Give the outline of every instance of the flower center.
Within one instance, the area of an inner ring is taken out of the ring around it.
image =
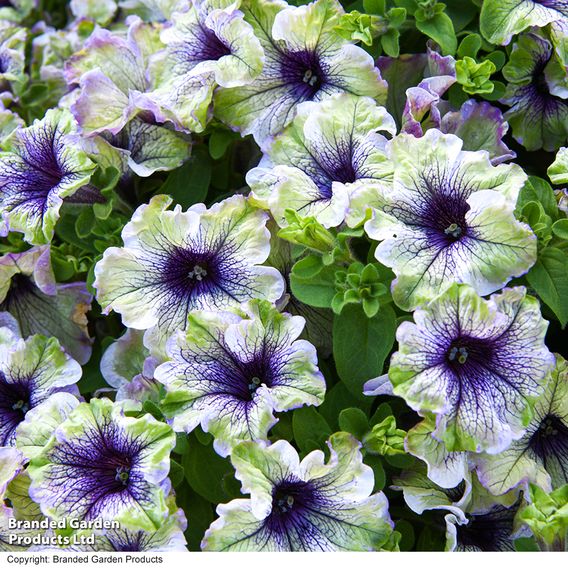
[[[562,464],[564,460],[563,456],[568,455],[568,428],[561,418],[553,414],[548,414],[541,422],[529,441],[528,446],[534,453],[539,458],[546,464],[548,460],[556,459]]]
[[[318,83],[319,79],[317,75],[311,69],[307,69],[304,73],[303,78],[303,82],[308,84],[308,85],[313,87],[314,86]]]
[[[292,495],[286,495],[280,497],[276,500],[275,505],[281,513],[286,513],[291,511],[293,507],[295,500]]]
[[[445,234],[454,238],[457,239],[461,236],[462,232],[462,228],[456,223],[451,223],[444,231]]]
[[[190,279],[194,279],[199,282],[201,282],[207,275],[207,270],[197,263],[192,270],[188,272],[188,276]]]
[[[25,401],[22,399],[20,399],[12,405],[12,409],[16,411],[20,411],[24,414],[26,414],[29,410],[29,404]]]
[[[260,378],[256,376],[253,376],[250,380],[250,382],[248,386],[249,392],[252,394],[254,394],[262,382]]]
[[[451,362],[456,361],[460,364],[465,364],[467,360],[468,356],[468,352],[466,347],[462,347],[452,346],[448,354],[448,358]]]
[[[122,484],[122,485],[127,487],[130,476],[130,468],[126,466],[117,466],[116,471],[115,480]]]

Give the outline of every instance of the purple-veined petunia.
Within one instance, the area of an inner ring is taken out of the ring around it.
[[[275,135],[291,122],[296,113],[297,105],[305,101],[319,101],[335,93],[346,92],[375,98],[379,103],[385,103],[387,87],[369,54],[340,36],[334,30],[344,12],[338,0],[317,0],[304,6],[294,7],[281,0],[244,0],[240,7],[245,16],[245,20],[251,24],[264,50],[265,58],[262,73],[250,84],[242,87],[220,88],[215,94],[215,115],[224,122],[245,134],[252,134],[261,148],[266,149]]]
[[[402,322],[396,333],[399,349],[391,358],[389,377],[394,386],[394,394],[402,397],[415,410],[424,415],[430,413],[436,415],[436,428],[433,433],[436,438],[444,441],[448,450],[499,453],[524,434],[530,418],[530,409],[536,397],[542,394],[555,360],[543,342],[548,322],[542,318],[539,303],[521,287],[506,289],[487,300],[481,298],[467,285],[455,284],[414,314],[414,322]]]
[[[305,102],[298,106],[295,119],[274,141],[257,167],[249,171],[247,178],[254,200],[269,210],[280,225],[285,225],[285,210],[291,208],[304,217],[313,216],[326,227],[338,226],[347,218],[352,226],[365,219],[366,209],[378,201],[379,187],[392,182],[392,170],[385,152],[386,139],[382,132],[394,135],[397,129],[391,116],[371,98],[341,93],[319,102]]]
[[[22,232],[26,241],[32,244],[42,244],[49,243],[53,237],[55,225],[59,217],[59,211],[65,199],[80,203],[93,203],[101,200],[102,196],[93,188],[87,186],[95,166],[78,144],[74,144],[69,136],[76,131],[75,121],[68,111],[57,109],[50,109],[42,120],[37,120],[29,127],[15,130],[0,154],[0,213],[11,231]]]
[[[205,312],[191,312],[186,332],[177,332],[169,341],[167,351],[171,360],[156,368],[155,377],[165,385],[167,393],[162,405],[165,414],[172,419],[173,430],[190,432],[199,425],[215,437],[214,448],[222,455],[227,455],[235,444],[244,440],[266,440],[269,429],[277,422],[273,413],[286,411],[306,404],[319,405],[324,401],[325,381],[317,366],[316,349],[308,342],[298,338],[305,324],[304,318],[279,312],[269,303],[252,300],[245,308],[244,317],[231,313]]]
[[[503,74],[509,83],[502,102],[510,108],[504,115],[511,126],[514,138],[528,150],[533,151],[541,148],[547,151],[553,151],[566,144],[568,137],[568,90],[566,86],[566,66],[558,57],[551,42],[537,33],[526,33],[519,36],[513,47],[508,63],[503,67]]]
[[[140,206],[122,232],[124,248],[109,247],[95,268],[97,299],[106,311],[114,310],[120,313],[124,324],[135,329],[153,329],[150,342],[159,350],[173,330],[186,328],[188,312],[200,309],[220,310],[233,307],[254,298],[277,301],[285,290],[283,279],[276,269],[259,265],[267,259],[270,250],[269,233],[265,226],[267,218],[266,213],[253,208],[243,196],[234,196],[207,209],[203,204],[194,205],[184,212],[178,204],[173,211],[167,210],[173,200],[166,196],[156,196],[146,205]]]
[[[168,498],[170,505],[170,513],[157,530],[137,530],[117,528],[79,531],[76,535],[76,539],[79,543],[82,537],[94,537],[94,544],[80,544],[71,546],[67,550],[74,552],[177,552],[187,552],[187,545],[184,532],[187,528],[187,521],[183,509],[175,509],[175,499],[173,495]]]
[[[127,37],[102,28],[97,28],[86,41],[82,50],[73,55],[66,63],[65,74],[68,84],[79,87],[79,95],[71,106],[71,110],[81,128],[82,134],[89,135],[104,132],[116,134],[133,118],[142,110],[152,111],[152,105],[145,99],[145,94],[150,88],[149,78],[147,74],[150,56],[160,50],[163,46],[159,39],[160,27],[142,22],[139,18],[133,17],[129,22]]]
[[[346,433],[333,434],[328,443],[331,455],[327,464],[323,452],[315,449],[301,461],[296,451],[287,441],[280,440],[269,446],[253,442],[243,442],[234,448],[231,460],[236,470],[236,477],[241,481],[243,493],[250,493],[250,499],[237,499],[217,507],[218,518],[205,533],[202,548],[208,551],[361,551],[379,550],[389,539],[393,526],[389,516],[387,499],[382,492],[373,494],[374,476],[371,468],[363,464],[359,442]]]
[[[472,151],[483,150],[488,151],[492,165],[496,165],[514,159],[517,155],[503,141],[503,137],[507,134],[509,127],[500,110],[485,101],[480,102],[470,98],[461,107],[459,111],[445,113],[440,122],[440,130],[445,133],[454,134],[464,141],[463,149]]]
[[[0,258],[0,313],[7,312],[17,321],[22,337],[39,334],[49,337],[56,337],[62,345],[78,363],[83,364],[89,360],[92,349],[87,327],[86,313],[90,310],[92,297],[88,292],[84,282],[78,282],[61,284],[56,283],[50,260],[50,246],[38,246],[21,253],[8,253]]]
[[[170,465],[170,453],[175,444],[175,435],[169,426],[159,422],[147,414],[140,418],[125,416],[123,406],[106,399],[93,399],[88,403],[80,404],[55,431],[42,452],[31,460],[28,471],[31,478],[30,495],[41,507],[43,513],[55,519],[70,518],[88,521],[98,519],[118,521],[123,529],[156,530],[163,524],[169,513],[166,500],[171,487],[168,477]]]
[[[37,408],[53,394],[59,392],[67,392],[78,395],[79,391],[75,384],[80,379],[82,372],[80,365],[65,353],[56,338],[37,335],[24,339],[14,337],[0,345],[0,446],[16,445],[19,426],[26,420],[34,422],[41,422],[42,413],[38,411],[30,414],[31,410]]]
[[[543,395],[538,398],[534,404],[533,415],[523,437],[515,441],[506,449],[498,455],[481,454],[473,457],[480,480],[492,493],[501,494],[517,486],[527,488],[528,482],[538,485],[546,491],[557,489],[568,482],[568,364],[561,356],[557,355],[555,369]]]
[[[393,299],[402,309],[411,310],[428,300],[456,281],[470,284],[483,296],[503,287],[512,277],[524,274],[536,261],[536,237],[528,226],[516,220],[513,212],[518,194],[527,176],[517,164],[492,165],[486,152],[462,151],[462,141],[457,137],[432,128],[421,138],[403,134],[392,140],[386,149],[394,168],[394,183],[381,195],[382,203],[364,227],[371,238],[380,242],[375,251],[376,258],[383,264],[392,268],[397,277],[392,284]]]
[[[542,27],[552,22],[568,19],[568,5],[566,0],[484,0],[481,11],[480,20],[480,30],[485,38],[493,44],[507,45],[513,36],[532,26]]]
[[[228,0],[194,0],[187,5],[185,11],[176,12],[172,17],[172,25],[161,32],[161,39],[167,47],[154,56],[150,68],[154,89],[148,97],[159,106],[161,120],[171,120],[178,128],[198,132],[203,130],[210,114],[209,109],[215,86],[232,87],[241,87],[252,82],[263,69],[264,52],[250,24],[244,21],[242,12],[237,9],[239,3]]]

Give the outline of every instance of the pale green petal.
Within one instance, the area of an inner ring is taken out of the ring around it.
[[[554,162],[548,167],[547,173],[553,184],[559,185],[560,184],[568,183],[568,147],[563,147],[559,149]]]

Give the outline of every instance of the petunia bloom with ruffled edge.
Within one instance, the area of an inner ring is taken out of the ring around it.
[[[479,294],[486,295],[503,287],[512,277],[524,274],[536,261],[536,237],[528,226],[516,220],[513,212],[519,191],[526,179],[526,174],[515,164],[491,165],[487,153],[462,151],[462,141],[457,137],[431,128],[421,139],[403,134],[392,140],[386,149],[394,168],[393,186],[381,195],[383,203],[364,227],[371,238],[382,242],[376,247],[375,256],[383,264],[392,268],[397,277],[392,284],[393,297],[398,306],[406,310],[411,310],[433,297],[455,281],[471,284]]]
[[[568,147],[561,147],[558,152],[554,161],[548,168],[547,173],[553,184],[558,185],[568,183]]]
[[[131,17],[126,38],[102,28],[97,28],[86,41],[83,48],[68,60],[65,67],[65,75],[69,85],[78,85],[80,90],[79,96],[71,106],[71,110],[84,134],[89,135],[106,131],[115,135],[135,116],[143,109],[152,111],[152,105],[148,107],[144,94],[150,87],[147,73],[150,56],[160,50],[163,46],[159,39],[159,27],[143,23],[139,18]]]
[[[410,469],[404,470],[398,477],[394,477],[391,489],[402,491],[406,504],[411,510],[420,515],[427,510],[443,510],[452,512],[460,520],[466,520],[464,511],[471,497],[472,485],[471,477],[468,473],[464,479],[454,486],[449,488],[441,487],[434,483],[425,472],[423,467],[414,466]]]
[[[174,11],[180,3],[185,3],[186,0],[118,0],[118,7],[126,14],[132,14],[138,16],[147,22],[164,22],[171,19]]]
[[[419,423],[408,431],[405,441],[405,448],[408,453],[417,457],[425,463],[427,467],[426,476],[437,485],[445,489],[451,489],[457,486],[467,478],[469,469],[468,452],[462,451],[448,451],[443,441],[433,436],[436,429],[436,419],[431,415],[426,417]]]
[[[492,43],[502,45],[507,45],[513,36],[532,26],[542,27],[552,22],[563,19],[568,18],[568,5],[565,0],[484,0],[480,16],[480,30],[485,38]]]
[[[157,530],[168,515],[166,496],[170,489],[168,475],[170,464],[169,455],[175,444],[175,435],[169,426],[159,422],[149,415],[138,418],[126,417],[121,405],[112,403],[109,399],[93,399],[88,403],[80,404],[57,429],[42,453],[31,461],[28,470],[31,480],[30,495],[41,507],[43,513],[55,519],[63,518],[85,520],[103,519],[119,521],[122,527],[143,530]]]
[[[234,449],[231,460],[236,470],[236,477],[241,481],[243,493],[250,493],[251,499],[238,499],[217,507],[218,518],[205,533],[202,548],[208,551],[366,551],[379,550],[389,538],[393,526],[389,516],[387,499],[382,492],[372,494],[374,478],[371,468],[363,464],[359,442],[345,432],[332,435],[328,443],[331,455],[329,461],[325,464],[323,451],[318,450],[311,452],[301,462],[295,449],[286,441],[280,440],[269,446],[252,442],[243,442]]]
[[[568,137],[568,92],[558,79],[566,80],[566,72],[564,64],[559,60],[550,41],[535,33],[521,34],[515,43],[508,62],[503,69],[503,74],[508,83],[504,98],[500,101],[511,108],[504,115],[511,126],[514,138],[528,150],[533,151],[541,148],[547,151],[553,151],[566,144]]]
[[[262,149],[266,149],[274,136],[284,129],[294,118],[298,104],[305,101],[319,101],[337,92],[347,92],[374,98],[380,103],[385,103],[387,87],[369,54],[338,35],[334,29],[344,11],[337,0],[319,0],[303,6],[292,7],[280,0],[244,0],[241,6],[246,21],[251,24],[265,52],[265,61],[262,73],[249,86],[219,89],[215,96],[215,115],[221,120],[246,135],[251,133]]]
[[[91,531],[87,530],[76,533],[76,538],[79,543],[82,537],[94,537],[96,543],[87,545],[76,545],[66,549],[75,552],[162,552],[187,551],[186,540],[183,532],[187,529],[187,520],[182,509],[172,510],[158,529],[151,531],[123,529],[106,529]]]
[[[79,391],[75,385],[81,377],[82,371],[80,365],[63,351],[57,339],[36,335],[25,340],[16,338],[11,342],[0,346],[0,446],[15,445],[19,427],[28,417],[28,413],[33,409],[38,407],[52,395],[57,392],[68,392],[78,395]],[[41,413],[33,413],[35,420],[41,420]]]
[[[237,9],[238,3],[222,0],[193,0],[184,12],[177,12],[172,17],[172,26],[165,29],[161,34],[161,40],[167,47],[153,58],[151,72],[156,89],[148,96],[160,107],[164,119],[172,120],[179,128],[199,132],[204,128],[208,118],[208,111],[216,84],[226,87],[238,87],[251,83],[261,72],[264,59],[264,52],[250,24],[244,21],[242,12]]]
[[[63,346],[78,363],[83,364],[89,360],[92,349],[87,327],[88,323],[86,313],[90,310],[92,297],[88,292],[84,282],[60,284],[56,283],[51,264],[49,246],[38,246],[21,253],[10,253],[0,257],[0,314],[9,313],[16,320],[23,337],[38,334],[57,338]]]
[[[529,536],[531,532],[516,526],[515,517],[519,509],[520,502],[511,506],[496,504],[477,511],[467,513],[464,520],[453,514],[446,515],[446,551],[473,552],[517,551],[513,541],[517,538]]]
[[[280,226],[285,225],[284,214],[286,209],[292,209],[304,216],[313,216],[327,228],[341,225],[348,213],[352,225],[364,219],[367,207],[378,201],[378,186],[392,182],[392,170],[385,153],[386,138],[378,132],[383,131],[393,135],[397,132],[394,121],[383,107],[379,107],[373,99],[342,93],[320,102],[305,102],[299,105],[293,123],[277,136],[258,166],[247,173],[247,182],[251,188],[254,201],[269,209]],[[352,198],[353,211],[349,211]]]
[[[243,196],[234,196],[207,209],[203,204],[194,205],[184,213],[179,205],[172,211],[167,210],[173,201],[168,196],[155,196],[148,205],[140,206],[122,232],[124,248],[109,247],[95,268],[95,286],[98,300],[107,314],[111,309],[120,313],[124,324],[135,329],[153,329],[154,345],[163,346],[167,335],[178,329],[185,329],[189,312],[193,310],[220,310],[237,306],[255,297],[275,301],[284,293],[284,281],[276,269],[259,265],[268,257],[270,248],[268,231],[265,227],[267,216],[263,211],[253,209]]]
[[[389,374],[396,395],[403,397],[410,407],[422,414],[433,413],[437,419],[435,437],[444,441],[448,450],[499,453],[523,435],[528,424],[534,398],[541,395],[555,360],[543,342],[548,322],[542,318],[538,301],[527,295],[523,287],[507,289],[488,300],[481,299],[470,286],[454,284],[446,291],[414,314],[415,323],[403,321],[396,333],[399,349],[391,358]]]
[[[535,401],[533,416],[522,438],[513,442],[510,447],[497,455],[480,454],[474,458],[480,480],[492,493],[500,494],[520,485],[528,491],[528,482],[538,485],[546,491],[550,491],[568,483],[568,364],[561,356],[557,355],[555,368],[544,394]]]
[[[143,115],[138,115],[128,122],[121,131],[114,135],[106,132],[98,136],[87,138],[80,137],[82,146],[92,160],[103,167],[114,167],[120,171],[125,178],[131,177],[133,173],[141,177],[147,177],[158,171],[168,171],[178,168],[189,158],[191,150],[191,142],[189,136],[172,130],[151,120]]]
[[[37,120],[28,128],[16,130],[8,142],[6,151],[0,153],[0,213],[11,231],[22,232],[26,241],[32,244],[44,244],[50,242],[54,233],[54,228],[59,216],[59,211],[64,199],[74,195],[74,200],[90,202],[97,197],[84,194],[81,198],[80,188],[87,185],[94,170],[94,165],[80,147],[70,142],[69,135],[75,132],[75,123],[72,116],[66,111],[51,108],[42,120]]]
[[[440,130],[445,133],[454,134],[464,141],[463,149],[473,151],[484,150],[488,152],[492,164],[496,165],[514,159],[517,155],[503,141],[503,137],[507,134],[509,127],[500,110],[485,101],[481,102],[471,99],[463,104],[459,111],[445,113],[440,122]]]
[[[173,430],[189,432],[199,425],[215,437],[214,446],[219,455],[227,456],[234,445],[243,440],[265,440],[269,430],[277,421],[273,413],[286,411],[306,404],[319,405],[324,401],[325,381],[317,366],[316,349],[308,341],[298,339],[306,321],[302,318],[279,312],[267,302],[251,301],[245,308],[245,317],[230,313],[196,312],[190,313],[187,331],[177,333],[169,340],[167,351],[171,360],[156,368],[155,377],[166,386],[167,393],[162,405],[165,414],[172,419]]]

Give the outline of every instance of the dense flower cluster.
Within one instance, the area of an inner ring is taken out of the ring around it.
[[[338,0],[78,0],[53,2],[13,0],[0,3],[0,551],[44,550],[89,551],[229,551],[568,550],[568,188],[568,3],[564,0],[367,0],[355,6]]]

